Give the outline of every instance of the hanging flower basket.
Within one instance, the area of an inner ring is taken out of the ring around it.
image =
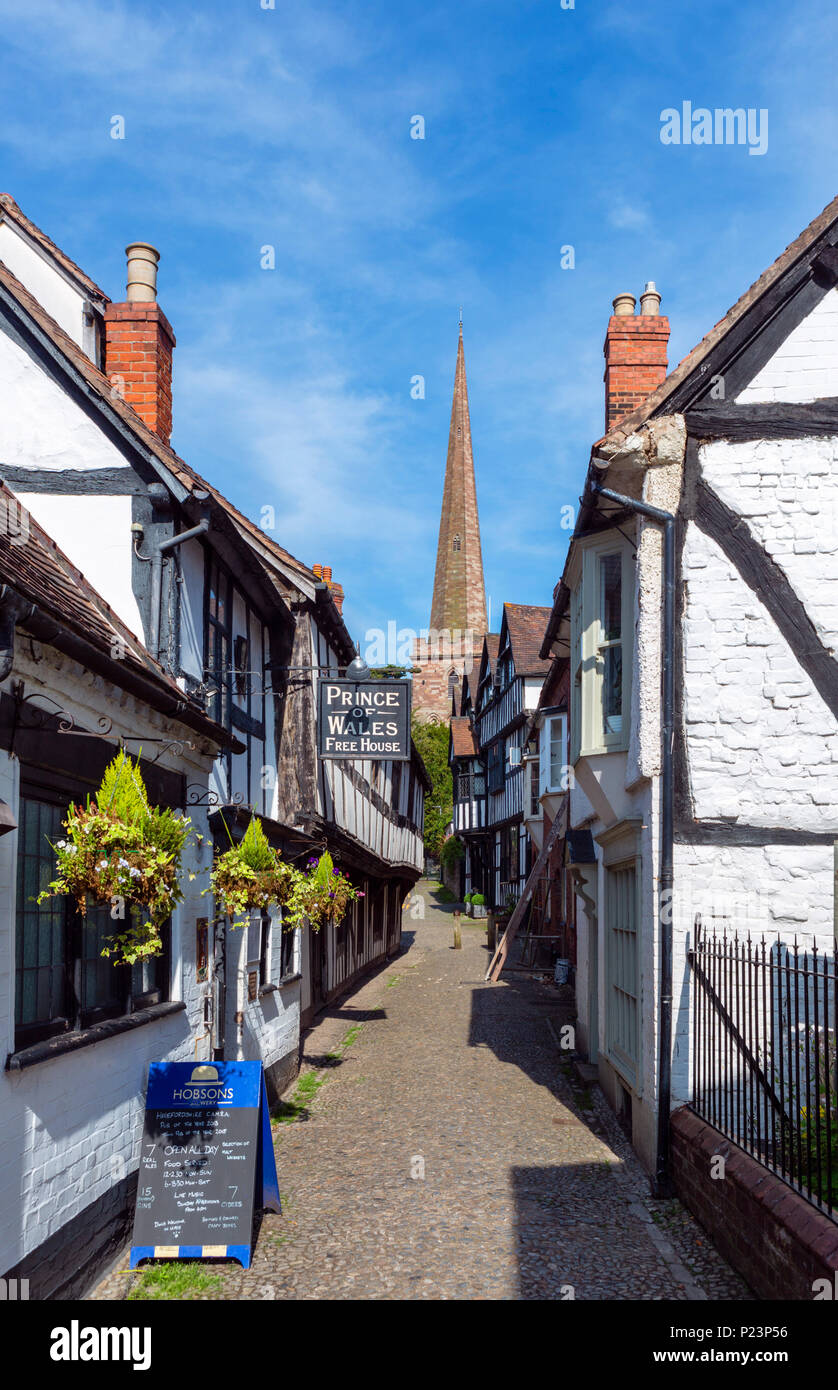
[[[115,963],[133,964],[138,960],[159,955],[162,949],[161,928],[183,896],[179,881],[182,852],[189,834],[190,820],[168,809],[150,805],[139,767],[121,750],[106,769],[94,801],[88,796],[86,807],[71,805],[63,822],[66,837],[53,845],[57,861],[57,877],[38,895],[38,904],[56,895],[72,895],[82,915],[86,915],[88,901],[111,904],[117,911],[114,922],[126,921],[125,930],[116,930],[101,954],[115,957]],[[124,909],[130,904],[148,912],[148,921],[139,921]]]
[[[296,879],[302,877],[297,869],[282,862],[280,852],[271,848],[258,817],[252,815],[242,840],[236,844],[228,832],[231,847],[215,857],[210,875],[210,887],[204,892],[212,892],[222,915],[227,915],[233,925],[243,926],[250,912],[257,910],[267,911],[272,904],[283,905],[292,895]],[[244,919],[236,924],[236,918]]]
[[[336,924],[342,920],[350,902],[364,897],[364,893],[357,889],[345,875],[335,868],[330,853],[324,852],[319,859],[310,859],[300,897],[300,907],[314,931],[319,930],[325,922]]]

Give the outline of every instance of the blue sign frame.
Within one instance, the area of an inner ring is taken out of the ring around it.
[[[282,1214],[263,1065],[257,1061],[238,1062],[190,1063],[154,1063],[150,1064],[145,1108],[146,1114],[159,1111],[258,1110],[254,1202],[261,1200],[261,1208]],[[251,1244],[209,1245],[152,1245],[132,1246],[130,1252],[130,1269],[136,1268],[142,1259],[159,1258],[197,1259],[206,1258],[234,1258],[246,1269],[250,1267],[252,1252]]]

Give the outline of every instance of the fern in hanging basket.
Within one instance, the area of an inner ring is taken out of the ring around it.
[[[101,954],[127,964],[160,954],[162,947],[161,928],[183,895],[179,880],[182,852],[189,834],[190,820],[169,809],[151,806],[138,765],[121,749],[107,768],[94,800],[88,797],[86,807],[71,804],[62,824],[66,835],[52,846],[57,860],[57,877],[38,895],[38,904],[56,895],[72,895],[84,916],[89,901],[110,903],[116,912],[115,923],[126,922],[124,930],[116,929]],[[124,909],[132,904],[148,913],[146,922]]]
[[[215,857],[210,876],[210,887],[204,892],[212,892],[222,914],[229,916],[235,926],[235,918],[245,918],[253,910],[266,910],[273,904],[283,905],[292,897],[297,880],[303,875],[281,860],[280,852],[271,848],[259,819],[253,814],[241,841],[236,843],[229,834],[230,848]]]

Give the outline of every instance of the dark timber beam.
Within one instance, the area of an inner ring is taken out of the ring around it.
[[[766,827],[748,824],[699,821],[680,821],[675,824],[675,839],[677,843],[684,844],[729,847],[765,847],[781,845],[833,845],[838,837],[838,829],[831,831],[811,831],[785,827]]]
[[[686,412],[685,419],[689,435],[703,439],[723,438],[733,440],[752,440],[778,438],[797,438],[838,434],[838,398],[826,398],[807,403],[767,403],[702,405]]]
[[[743,518],[727,506],[703,480],[699,480],[696,489],[695,522],[708,537],[716,542],[749,587],[758,597],[794,655],[834,717],[838,718],[838,664],[821,642],[808,611],[796,594],[783,571],[754,538]]]

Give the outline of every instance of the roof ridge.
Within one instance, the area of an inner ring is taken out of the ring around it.
[[[105,293],[58,244],[24,213],[12,195],[8,193],[0,193],[0,207],[9,213],[20,226],[55,256],[58,261],[86,287],[91,290],[106,303],[111,302]]]
[[[623,417],[603,436],[595,441],[595,450],[608,441],[624,439],[649,417],[690,374],[710,349],[723,339],[725,334],[786,270],[790,269],[805,253],[814,240],[832,224],[838,221],[838,195],[836,195],[760,274],[727,311],[685,355],[654,391],[647,396],[635,410]]]
[[[289,563],[316,583],[316,578],[309,566],[281,546],[242,512],[212,483],[200,474],[157,435],[123,397],[114,392],[109,379],[55,320],[30,290],[24,285],[4,262],[0,259],[0,283],[4,283],[26,313],[30,314],[58,347],[82,373],[88,382],[115,411],[140,439],[183,484],[191,483],[209,491],[221,506],[244,525],[279,560]],[[178,478],[178,470],[186,476]]]

